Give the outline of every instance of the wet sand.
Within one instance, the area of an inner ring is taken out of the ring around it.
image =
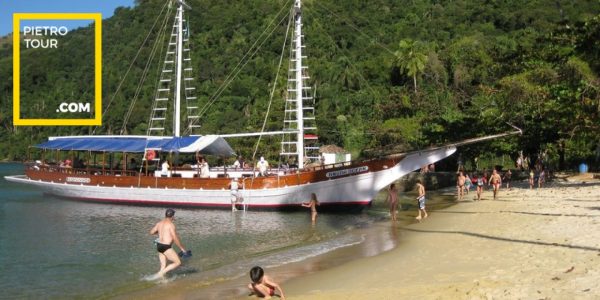
[[[283,284],[287,299],[547,299],[592,299],[600,296],[600,182],[589,176],[571,181],[556,181],[541,189],[529,190],[525,182],[520,182],[511,190],[502,189],[498,200],[493,201],[491,191],[484,192],[483,201],[473,202],[473,192],[464,201],[446,209],[432,212],[424,222],[407,226],[396,225],[399,247],[376,256],[358,259],[336,267],[292,279]]]

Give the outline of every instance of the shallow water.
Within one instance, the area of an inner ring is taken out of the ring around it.
[[[47,196],[26,186],[6,182],[2,176],[22,173],[21,164],[0,164],[0,267],[0,291],[12,298],[101,298],[121,296],[148,290],[161,284],[143,279],[158,270],[159,265],[153,241],[155,237],[147,234],[151,227],[164,216],[164,208],[100,204],[67,201]],[[288,212],[232,212],[224,210],[176,209],[175,221],[183,244],[194,253],[192,258],[185,260],[183,266],[170,275],[167,281],[182,282],[193,280],[197,286],[206,286],[244,276],[251,266],[260,265],[268,268],[304,260],[344,247],[365,242],[365,235],[352,234],[358,228],[364,228],[387,218],[386,208],[377,204],[359,213],[349,214],[320,213],[316,226],[311,226],[308,211]],[[411,200],[403,198],[403,209],[413,209]],[[405,216],[405,222],[411,221]]]

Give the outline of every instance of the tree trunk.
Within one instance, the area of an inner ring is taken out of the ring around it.
[[[560,170],[564,170],[565,168],[565,144],[563,140],[559,141],[558,149],[559,159],[559,168]]]
[[[413,75],[413,79],[414,89],[415,93],[417,93],[417,84],[416,75],[417,74]]]

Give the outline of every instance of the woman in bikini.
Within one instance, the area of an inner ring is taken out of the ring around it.
[[[306,203],[302,203],[303,208],[304,207],[307,207],[311,209],[311,220],[314,225],[316,222],[317,213],[316,206],[320,205],[319,204],[315,193],[312,193],[310,202]]]

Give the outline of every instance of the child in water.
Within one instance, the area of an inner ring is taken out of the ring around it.
[[[390,201],[389,202],[390,208],[390,214],[393,221],[397,221],[396,215],[398,200],[398,191],[394,184],[389,185],[388,193],[388,197],[386,198],[386,202]]]
[[[420,221],[420,220],[428,217],[428,215],[425,208],[425,200],[426,202],[425,195],[425,188],[423,184],[421,179],[417,179],[417,187],[418,195],[419,195],[416,199],[418,202],[418,216],[415,218]],[[423,217],[422,215],[423,212]]]
[[[284,300],[285,298],[283,291],[280,286],[264,273],[264,270],[258,266],[254,266],[250,271],[250,276],[252,283],[248,284],[248,288],[250,289],[251,293],[256,295],[259,297],[264,297],[265,299],[269,299],[275,295],[275,289],[279,292],[281,300]]]
[[[317,213],[316,206],[320,205],[319,204],[315,193],[312,193],[310,202],[306,203],[302,203],[303,208],[304,207],[307,207],[311,209],[311,220],[314,225],[316,222]]]

